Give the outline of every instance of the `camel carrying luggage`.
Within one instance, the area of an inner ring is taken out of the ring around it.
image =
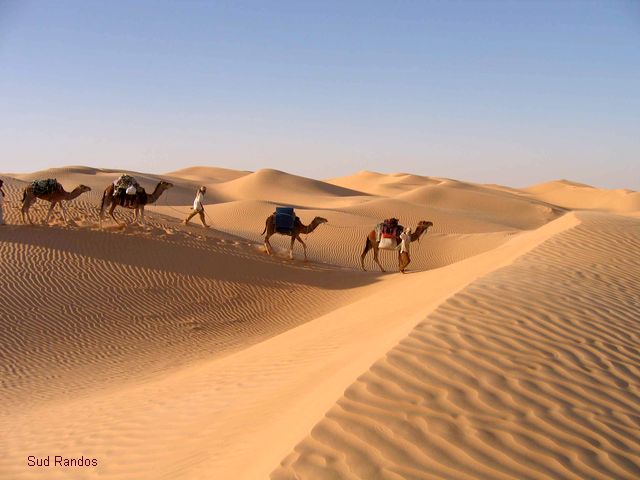
[[[124,174],[117,178],[114,182],[114,196],[131,195],[136,195],[140,187],[138,183],[135,178],[129,175]]]
[[[41,195],[47,195],[52,193],[57,190],[61,187],[56,179],[48,178],[50,179],[45,179],[37,180],[33,181],[31,185],[33,190],[34,195],[38,196]]]
[[[400,234],[404,229],[404,227],[398,224],[398,220],[394,218],[387,219],[382,223],[378,224],[376,228],[376,236],[378,243],[378,248],[384,250],[397,250],[398,238]]]
[[[396,250],[397,248],[397,242],[395,237],[383,234],[383,235],[379,242],[378,248],[384,250]]]
[[[275,225],[277,233],[289,234],[292,232],[294,227],[296,218],[295,212],[293,207],[276,207],[275,218]]]
[[[131,205],[134,201],[138,192],[142,190],[139,184],[135,178],[127,174],[123,174],[114,181],[114,189],[113,196],[119,199],[119,204],[123,206]]]

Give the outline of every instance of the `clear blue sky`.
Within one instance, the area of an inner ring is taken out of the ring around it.
[[[401,171],[520,186],[561,177],[602,186],[640,188],[640,1],[431,2],[427,1],[209,1],[0,1],[0,172],[27,171],[72,164],[162,172],[193,165],[210,165],[249,170],[270,167],[317,178],[345,175],[363,169],[391,172]]]

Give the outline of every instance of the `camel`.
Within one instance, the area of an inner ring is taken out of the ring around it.
[[[36,194],[32,184],[26,187],[23,192],[22,201],[21,216],[24,223],[28,220],[29,224],[33,224],[29,212],[30,208],[38,198],[50,202],[50,207],[43,223],[48,223],[51,214],[55,206],[59,204],[63,214],[64,221],[67,222],[67,211],[62,201],[70,201],[76,198],[83,193],[91,191],[90,187],[83,185],[79,185],[70,192],[65,191],[62,185],[56,181],[55,186],[49,193],[43,194]]]
[[[118,225],[123,225],[114,217],[114,211],[117,206],[121,206],[125,208],[134,210],[136,223],[140,219],[141,224],[145,225],[144,211],[145,205],[155,203],[163,192],[173,187],[172,183],[162,180],[157,185],[152,193],[148,195],[143,188],[135,195],[135,199],[130,203],[124,205],[119,197],[114,197],[114,191],[115,187],[112,182],[105,190],[101,202],[99,216],[100,227],[102,227],[102,223],[105,208],[110,204],[109,214]]]
[[[320,225],[329,221],[327,219],[320,217],[315,217],[309,225],[305,226],[298,217],[296,217],[293,229],[290,233],[277,232],[276,230],[275,213],[266,218],[265,227],[261,235],[266,233],[264,244],[268,254],[272,256],[273,250],[268,238],[277,233],[291,236],[291,243],[289,253],[289,258],[293,260],[293,248],[295,240],[297,240],[302,244],[304,251],[305,262],[307,259],[306,243],[300,238],[300,234],[308,234],[312,232]]]
[[[376,233],[373,229],[367,236],[364,249],[361,255],[361,263],[362,269],[366,271],[364,264],[364,260],[369,250],[373,249],[374,255],[374,260],[378,265],[383,273],[385,271],[379,261],[378,256],[379,251],[378,244],[376,240]],[[413,232],[410,237],[411,242],[418,240],[429,228],[433,226],[433,222],[424,220],[419,222],[416,228]],[[398,253],[399,259],[400,257],[400,253]]]

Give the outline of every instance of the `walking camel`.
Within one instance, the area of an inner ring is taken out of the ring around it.
[[[369,250],[373,249],[374,256],[374,260],[378,265],[383,273],[385,271],[379,261],[378,256],[379,251],[378,244],[376,237],[376,231],[372,230],[367,236],[364,249],[361,255],[361,263],[362,269],[366,271],[364,264],[364,260]],[[433,222],[421,220],[418,224],[416,228],[413,232],[410,237],[411,242],[418,240],[422,235],[426,233],[429,228],[433,226]]]
[[[274,252],[268,239],[276,233],[291,236],[291,241],[289,253],[289,258],[293,260],[293,248],[295,240],[297,240],[303,245],[305,261],[307,260],[306,243],[300,238],[300,234],[308,234],[312,232],[320,225],[329,221],[327,219],[320,217],[315,217],[310,224],[305,226],[298,217],[296,217],[293,228],[290,232],[277,232],[276,227],[275,214],[271,214],[265,221],[265,228],[261,235],[266,233],[264,241],[265,247],[269,256]]]
[[[76,198],[83,193],[90,191],[90,187],[83,185],[79,185],[70,192],[65,191],[63,186],[59,182],[55,181],[47,192],[39,192],[34,186],[37,180],[23,190],[21,214],[23,223],[28,222],[33,225],[29,211],[31,206],[35,203],[36,199],[47,200],[50,204],[49,210],[43,223],[48,223],[51,214],[55,206],[59,204],[63,214],[63,218],[66,223],[67,219],[67,211],[63,201],[70,201]]]
[[[115,186],[112,182],[105,190],[101,202],[99,217],[100,227],[102,227],[102,223],[105,208],[109,205],[110,207],[108,212],[111,217],[117,224],[122,225],[114,216],[114,211],[117,206],[121,206],[128,209],[134,210],[136,223],[140,218],[140,222],[144,225],[145,221],[144,214],[145,205],[155,203],[162,194],[165,191],[173,187],[172,183],[162,180],[156,186],[153,193],[149,194],[142,188],[136,193],[132,202],[123,203],[123,200],[119,197],[114,195]]]

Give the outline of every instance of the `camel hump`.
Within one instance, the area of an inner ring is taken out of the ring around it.
[[[392,238],[396,241],[404,229],[404,226],[400,225],[398,219],[394,218],[389,218],[391,219],[386,219],[382,222],[376,225],[375,229],[376,239],[377,242],[381,242],[381,239],[386,238],[390,239]]]
[[[32,190],[35,195],[46,195],[63,189],[62,185],[54,178],[44,179],[34,180],[31,184]]]
[[[382,233],[391,234],[397,236],[404,230],[404,226],[400,225],[398,218],[391,218],[387,219],[377,226],[382,229]]]
[[[295,216],[295,211],[293,207],[276,207],[275,218],[275,223],[276,231],[280,233],[290,233],[293,229],[297,220],[300,220]]]
[[[136,179],[132,176],[126,174],[122,174],[113,182],[116,190],[127,190],[127,188],[132,187],[138,188],[139,184]]]

